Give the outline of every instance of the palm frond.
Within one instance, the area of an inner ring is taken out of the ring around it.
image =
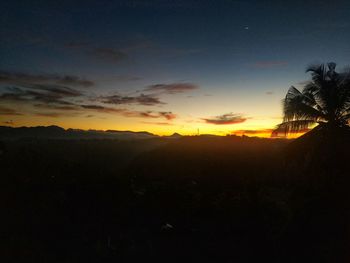
[[[350,119],[350,113],[343,115],[342,117],[344,121],[344,122],[349,123]]]
[[[315,124],[315,121],[311,119],[309,120],[297,120],[287,121],[280,124],[279,124],[273,132],[274,135],[282,134],[287,135],[291,133],[296,133],[304,131],[311,127],[311,126]]]
[[[315,122],[324,117],[323,113],[319,109],[318,105],[315,99],[311,93],[307,93],[303,94],[299,90],[292,86],[289,90],[284,101],[284,106],[283,104],[284,112],[284,122],[287,122],[297,120],[312,120]]]
[[[311,65],[307,67],[306,72],[306,73],[311,72],[312,79],[315,83],[319,83],[323,82],[326,78],[327,75],[326,68],[323,63],[319,65]]]
[[[342,111],[344,112],[341,113],[341,117],[344,122],[348,123],[350,120],[350,105],[348,105],[348,107]]]
[[[331,62],[327,64],[311,65],[305,71],[310,72],[312,77],[311,81],[307,82],[301,91],[292,86],[288,91],[283,102],[284,119],[282,124],[278,125],[275,132],[282,132],[286,134],[294,132],[299,132],[307,128],[316,123],[327,123],[333,127],[337,126],[342,127],[349,124],[350,120],[350,68],[340,73],[335,71],[336,63]]]
[[[320,88],[316,83],[312,82],[307,82],[309,83],[306,83],[303,89],[303,93],[311,93],[315,95],[318,94]]]

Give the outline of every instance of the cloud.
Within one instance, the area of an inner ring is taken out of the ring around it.
[[[128,58],[128,55],[124,52],[120,50],[113,48],[94,48],[92,49],[87,51],[87,54],[91,55],[100,60],[106,61],[109,62],[118,62],[127,58]]]
[[[127,117],[131,117],[150,118],[164,118],[169,121],[175,119],[176,117],[176,115],[171,112],[162,112],[144,111],[126,111],[122,114]]]
[[[171,112],[159,112],[159,115],[162,116],[168,120],[172,120],[176,118],[177,116]]]
[[[238,114],[228,113],[229,114],[225,114],[211,118],[203,118],[204,121],[209,124],[221,125],[236,124],[245,122],[247,119],[248,118],[244,118],[242,115]]]
[[[156,125],[167,126],[174,125],[172,123],[166,122],[149,122],[145,121],[141,123]]]
[[[99,112],[108,113],[115,113],[121,115],[125,117],[149,118],[164,118],[167,120],[172,120],[176,118],[175,114],[171,112],[164,112],[144,111],[134,111],[132,110],[115,108],[107,107],[100,105],[90,104],[88,105],[79,105],[84,109],[86,109]]]
[[[47,117],[56,118],[64,116],[67,114],[63,114],[58,112],[38,112],[34,114],[37,116],[43,117]]]
[[[164,114],[164,112],[143,111],[131,111],[127,110],[123,112],[122,115],[126,117],[130,117],[147,118],[164,118],[168,120],[171,120],[175,118],[176,116],[170,112],[166,114]],[[172,117],[169,117],[170,116]]]
[[[194,84],[190,83],[174,83],[170,84],[157,84],[151,85],[145,88],[144,91],[151,92],[157,92],[169,94],[173,94],[182,93],[198,89],[198,86]]]
[[[50,117],[71,116],[82,113],[86,110],[104,113],[117,114],[126,117],[153,118],[163,118],[167,120],[172,120],[176,118],[175,113],[163,111],[158,112],[150,111],[138,111],[121,108],[108,107],[98,104],[83,104],[84,96],[80,103],[68,101],[65,99],[80,97],[84,94],[68,87],[56,86],[32,85],[24,88],[14,87],[10,87],[6,88],[7,92],[0,94],[0,101],[22,103],[30,103],[35,108],[44,110],[40,112],[34,112],[36,116]],[[152,105],[165,104],[159,100],[159,99],[149,95],[145,95],[141,94],[140,96],[132,97],[115,95],[107,97],[98,97],[96,100],[106,104],[127,104]],[[2,107],[0,109],[0,114],[7,115],[21,115],[14,110]]]
[[[24,85],[43,84],[52,84],[68,86],[81,87],[90,87],[96,84],[93,81],[81,78],[77,76],[71,75],[44,74],[31,74],[19,72],[0,71],[0,83],[7,84],[19,85],[20,86]]]
[[[138,96],[124,96],[118,95],[104,96],[100,97],[101,102],[108,104],[114,104],[118,105],[125,104],[135,104],[147,106],[151,106],[156,105],[165,104],[164,102],[160,101],[160,99],[152,95],[148,95],[142,94]]]
[[[275,93],[272,91],[266,91],[265,94],[268,95],[273,95]]]
[[[115,76],[113,77],[113,81],[126,82],[135,81],[142,80],[142,78],[137,76],[127,75],[118,75],[120,76]]]
[[[76,97],[81,96],[84,94],[83,93],[79,91],[65,86],[51,85],[47,85],[37,84],[33,85],[29,84],[30,85],[23,85],[23,87],[28,88],[34,90],[38,90],[46,92],[51,94],[55,94],[57,96],[61,98],[64,97]]]
[[[63,99],[66,99],[78,97],[84,95],[79,91],[68,87],[53,85],[29,84],[22,84],[21,88],[17,87],[7,87],[5,92],[0,95],[0,101],[22,102],[37,103],[59,104],[62,105],[72,105],[73,103]]]
[[[20,113],[14,109],[1,106],[0,107],[0,115],[24,115]]]
[[[75,50],[79,52],[81,52],[96,59],[106,62],[110,62],[115,63],[128,58],[128,54],[124,51],[120,49],[113,47],[97,47],[88,42],[76,42],[72,41],[65,44],[64,47],[70,49]]]
[[[2,84],[2,91],[0,94],[0,101],[28,103],[34,103],[38,105],[43,104],[74,105],[74,103],[70,102],[69,99],[80,97],[84,95],[83,92],[77,89],[81,87],[90,87],[94,85],[94,82],[71,75],[40,74],[31,74],[16,72],[12,72],[0,71],[0,84]]]
[[[17,73],[15,74],[5,74],[1,75],[0,84],[9,84],[0,87],[0,103],[3,102],[15,104],[28,104],[32,106],[34,110],[28,113],[39,116],[48,117],[73,116],[73,115],[86,113],[86,111],[91,111],[103,113],[117,114],[126,117],[151,118],[161,118],[170,121],[176,118],[175,113],[164,111],[142,111],[132,110],[125,108],[115,108],[112,106],[123,105],[131,105],[152,106],[166,104],[153,94],[141,94],[134,96],[126,96],[117,94],[109,96],[100,96],[96,95],[89,97],[82,91],[67,85],[62,85],[62,83],[74,83],[75,86],[87,86],[82,83],[80,79],[73,77],[59,77],[55,75],[32,75]],[[19,115],[20,113],[13,110],[3,108],[0,113],[10,115]]]
[[[14,123],[14,121],[12,120],[7,120],[9,121],[4,121],[1,123],[8,125],[13,125]]]
[[[269,134],[274,130],[272,129],[262,129],[258,130],[236,130],[232,132],[232,134],[239,135],[250,135],[265,134]]]
[[[266,68],[279,67],[288,65],[288,62],[284,61],[257,61],[259,62],[255,62],[252,66],[256,68]]]
[[[98,110],[102,110],[106,108],[100,105],[80,105],[82,108],[87,109]]]
[[[176,115],[170,112],[162,112],[144,111],[125,111],[123,114],[124,116],[129,117],[149,118],[164,118],[167,120],[171,120],[177,117],[176,116]]]
[[[56,83],[71,86],[80,86],[87,87],[94,86],[95,84],[93,81],[84,79],[80,79],[79,77],[71,75],[67,75],[63,77]]]
[[[37,108],[50,109],[55,110],[70,111],[74,111],[78,110],[78,109],[77,105],[60,105],[44,104],[36,104],[33,106]]]
[[[127,111],[126,109],[120,109],[108,107],[106,107],[99,105],[80,105],[81,108],[95,111],[99,112],[108,113],[119,113],[119,114],[123,113]]]
[[[150,118],[159,118],[160,116],[159,114],[155,113],[152,111],[125,111],[123,115],[127,117],[133,117]]]
[[[166,104],[159,99],[156,95],[165,94],[174,94],[181,93],[193,90],[199,88],[195,85],[190,83],[175,83],[171,84],[159,84],[151,85],[147,87],[142,91],[147,92],[153,92],[158,94],[141,94],[137,96],[125,96],[117,94],[109,96],[100,96],[98,100],[103,103],[108,104],[123,105],[130,104],[134,104],[146,106],[150,106]]]
[[[190,48],[172,47],[168,46],[160,45],[151,40],[141,36],[137,36],[129,39],[120,40],[120,41],[109,44],[105,46],[98,46],[93,43],[84,41],[74,41],[68,42],[64,44],[63,48],[68,49],[75,52],[83,54],[108,63],[118,63],[122,61],[127,60],[131,57],[138,57],[141,53],[143,57],[160,57],[164,58],[171,59],[184,56],[188,56],[193,54],[197,54],[203,51],[202,49],[194,48]]]

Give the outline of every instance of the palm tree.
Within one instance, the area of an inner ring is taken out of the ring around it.
[[[283,103],[284,118],[282,123],[278,125],[274,133],[278,133],[282,132],[286,135],[290,133],[300,132],[311,127],[317,123],[319,128],[334,129],[348,127],[350,116],[350,70],[348,69],[340,73],[335,72],[336,64],[332,62],[326,65],[322,64],[309,66],[305,72],[311,72],[312,80],[307,82],[301,91],[292,86],[288,91]]]

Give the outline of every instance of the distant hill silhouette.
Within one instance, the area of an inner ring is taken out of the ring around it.
[[[173,139],[178,139],[182,137],[183,136],[178,133],[173,133],[173,134],[169,136],[165,136],[166,138]]]
[[[108,131],[92,130],[68,129],[66,130],[60,127],[56,126],[49,126],[27,127],[20,127],[16,128],[5,126],[0,126],[0,137],[2,140],[25,139],[117,139],[122,140],[155,138],[160,136],[158,136],[148,132],[139,132],[125,131],[107,130]]]

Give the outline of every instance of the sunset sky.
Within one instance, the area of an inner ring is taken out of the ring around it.
[[[282,119],[281,102],[291,84],[299,88],[309,77],[304,68],[313,63],[335,61],[342,68],[350,63],[350,1],[295,1],[288,3],[281,1],[218,0],[204,1],[147,0],[113,1],[44,1],[7,1],[0,5],[0,125],[17,126],[57,125],[65,128],[146,131],[161,135],[174,133],[189,134],[206,133],[224,135],[233,133],[240,134],[269,136],[270,132]]]

